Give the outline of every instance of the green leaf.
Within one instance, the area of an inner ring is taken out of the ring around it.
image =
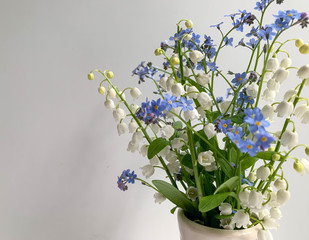
[[[181,121],[177,121],[173,123],[173,127],[176,129],[182,129],[183,127],[183,125]]]
[[[242,158],[240,165],[241,163],[241,170],[243,171],[247,169],[253,165],[255,164],[255,162],[260,158],[254,157],[247,156],[247,158],[246,156],[243,160]]]
[[[221,193],[214,195],[206,196],[201,199],[199,205],[199,210],[202,212],[207,212],[215,208],[221,204],[231,193],[232,192],[224,192],[226,193]]]
[[[191,169],[193,169],[192,161],[191,156],[190,154],[186,154],[183,158],[182,157],[181,164]]]
[[[186,195],[180,191],[170,184],[164,181],[160,180],[153,180],[152,182],[157,189],[158,189],[160,193],[177,206],[185,211],[192,213],[196,210],[195,209],[192,202],[188,199]]]
[[[235,115],[229,118],[232,122],[238,124],[242,124],[243,122],[244,117],[245,115],[244,113],[240,113],[240,114]]]
[[[229,162],[233,162],[236,163],[237,161],[237,150],[233,147],[231,145],[229,152]]]
[[[219,158],[215,160],[219,163],[219,164],[222,170],[226,175],[229,178],[233,177],[234,173],[233,175],[234,169],[230,163],[225,160],[221,158]]]
[[[150,143],[148,150],[147,156],[149,160],[150,159],[151,159],[157,154],[164,148],[168,145],[169,145],[169,143],[166,139],[162,138],[158,138],[156,139]]]
[[[277,152],[269,151],[265,151],[261,152],[258,152],[256,156],[258,158],[266,160],[272,160],[272,155],[276,153]]]
[[[218,111],[213,112],[209,111],[206,111],[206,116],[209,122],[213,122],[219,117],[221,113]]]
[[[176,206],[169,211],[173,214],[174,214],[177,208],[177,206]]]
[[[235,176],[231,178],[226,181],[217,188],[217,190],[213,193],[215,194],[223,192],[232,192],[235,187],[237,186],[239,179],[239,177],[237,176]]]

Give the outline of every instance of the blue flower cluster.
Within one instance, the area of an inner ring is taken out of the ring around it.
[[[199,46],[200,42],[200,35],[193,32],[193,29],[184,29],[186,30],[182,30],[178,33],[176,33],[168,39],[171,41],[174,41],[176,45],[176,42],[181,40],[182,38],[182,47],[185,47],[192,50],[196,50],[198,49],[197,46]],[[187,34],[191,34],[191,39],[189,40],[184,39],[184,36]],[[175,47],[175,44],[174,46],[171,47]]]
[[[233,78],[232,83],[235,85],[233,86],[238,86],[243,83],[244,83],[248,80],[247,77],[247,73],[245,72],[241,73],[236,73],[234,79]]]
[[[194,102],[193,101],[192,99],[187,100],[185,97],[181,97],[178,101],[176,96],[169,96],[168,94],[164,94],[164,98],[161,102],[161,98],[160,98],[156,100],[152,100],[150,103],[147,98],[145,103],[144,101],[136,114],[137,118],[145,122],[146,124],[155,123],[157,122],[158,118],[166,116],[165,115],[164,110],[171,111],[172,108],[176,108],[181,107],[183,112],[184,111],[191,110],[195,109],[190,105]]]
[[[133,172],[135,171],[130,172],[130,169],[126,169],[128,170],[124,170],[120,176],[118,178],[117,185],[118,183],[118,188],[123,191],[129,190],[128,189],[127,183],[130,183],[134,184],[137,177],[137,175]]]
[[[237,99],[237,104],[240,105],[248,103],[252,105],[253,105],[255,101],[253,97],[248,96],[246,93],[246,88],[244,88],[239,94],[238,98]]]
[[[264,129],[269,126],[269,121],[268,123],[265,119],[259,108],[253,109],[245,109],[244,112],[245,113],[244,122],[248,125],[248,129],[250,133],[254,136],[255,142],[249,139],[243,139],[247,134],[242,127],[233,128],[232,123],[231,125],[231,120],[222,120],[218,126],[218,127],[222,132],[226,133],[229,138],[243,153],[247,153],[251,156],[255,156],[258,152],[263,151],[268,148],[269,148],[271,143],[276,139]]]
[[[145,82],[145,78],[154,78],[154,76],[158,71],[157,69],[153,67],[151,62],[149,62],[146,64],[145,64],[146,62],[144,61],[142,61],[132,72],[132,76],[137,75],[139,78],[139,83],[144,82]]]

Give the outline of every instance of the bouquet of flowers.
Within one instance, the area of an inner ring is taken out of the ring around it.
[[[176,33],[155,50],[155,55],[163,58],[163,67],[156,67],[150,62],[142,62],[133,71],[133,75],[139,76],[139,84],[147,82],[153,83],[155,98],[146,98],[140,105],[128,103],[125,96],[128,90],[134,101],[143,95],[137,87],[129,87],[123,90],[118,89],[112,81],[113,73],[107,70],[103,71],[96,69],[88,73],[88,80],[94,80],[94,72],[99,72],[103,76],[98,89],[100,94],[106,95],[105,107],[112,111],[114,119],[118,122],[117,128],[119,136],[128,132],[133,134],[127,150],[133,153],[138,152],[148,159],[147,164],[141,168],[143,176],[147,179],[151,177],[155,171],[165,171],[166,179],[147,181],[137,177],[136,171],[124,170],[118,178],[117,185],[123,191],[127,191],[128,185],[140,181],[155,191],[155,201],[160,203],[166,199],[170,200],[176,206],[171,210],[172,214],[176,208],[181,208],[190,219],[204,225],[216,228],[239,229],[260,225],[258,240],[273,239],[268,229],[278,228],[277,220],[281,217],[280,206],[284,205],[289,199],[288,183],[284,176],[282,165],[290,158],[294,163],[294,169],[301,174],[309,171],[309,162],[302,158],[292,157],[292,151],[301,146],[309,156],[309,147],[303,144],[298,144],[298,136],[293,118],[299,118],[302,124],[309,124],[309,101],[303,94],[304,87],[309,86],[309,65],[294,67],[289,53],[283,49],[292,42],[301,54],[309,54],[309,45],[300,39],[280,40],[281,34],[294,26],[307,27],[308,21],[307,14],[293,10],[279,11],[274,17],[273,23],[265,24],[263,20],[267,9],[272,4],[281,4],[284,0],[259,0],[256,4],[254,14],[245,10],[224,16],[231,20],[231,29],[225,32],[221,29],[224,22],[211,26],[219,30],[221,41],[217,44],[206,34],[202,40],[200,35],[193,32],[193,22],[185,19],[178,22]],[[224,72],[217,64],[222,49],[230,47],[248,49],[248,60],[244,66]],[[283,99],[275,101],[277,93],[293,70],[297,76],[296,87],[285,92]],[[216,97],[214,90],[216,86],[227,86],[227,97]],[[272,124],[282,125],[275,118],[283,118],[283,124],[279,132],[269,132],[268,127]],[[245,34],[236,45],[231,35],[236,31]]]

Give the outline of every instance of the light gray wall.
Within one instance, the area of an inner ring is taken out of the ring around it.
[[[1,98],[0,137],[0,240],[82,240],[125,239],[132,240],[179,239],[176,218],[168,212],[174,206],[166,201],[160,205],[154,204],[152,191],[138,184],[134,185],[125,193],[118,190],[116,185],[117,177],[123,169],[129,168],[138,170],[146,162],[140,156],[126,152],[129,136],[118,137],[115,123],[110,113],[103,106],[104,98],[97,93],[98,79],[91,82],[87,80],[87,72],[94,68],[114,70],[116,84],[121,87],[136,85],[137,79],[131,77],[131,71],[141,60],[152,60],[159,62],[153,54],[154,49],[164,40],[174,33],[177,21],[182,18],[191,18],[194,22],[196,31],[202,34],[206,33],[217,34],[209,25],[218,23],[223,19],[223,15],[253,6],[255,1],[240,0],[230,1],[186,1],[182,0],[158,1],[133,0],[129,1],[83,0],[30,0],[26,1],[2,0],[0,11],[0,77],[1,81],[0,94]],[[292,170],[292,162],[288,162],[286,170],[291,185],[292,199],[283,209],[283,217],[280,230],[274,233],[276,239],[287,240],[295,238],[306,239],[309,191],[307,186],[309,180],[308,176],[301,177]],[[297,0],[281,5],[285,9],[293,8],[303,11],[309,11],[308,2]],[[236,69],[244,59],[231,53],[227,58],[225,69]],[[301,31],[297,26],[288,37],[293,38],[301,37],[309,41],[308,29]],[[298,59],[296,66],[309,63],[308,56],[300,56],[291,43],[291,51]],[[308,126],[300,126],[300,141],[308,143]],[[293,87],[298,79],[294,77],[286,85],[286,89]],[[143,87],[145,95],[150,92]]]

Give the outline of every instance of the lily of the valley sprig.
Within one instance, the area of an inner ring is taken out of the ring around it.
[[[283,0],[263,0],[257,2],[253,13],[244,10],[224,16],[232,21],[228,31],[222,29],[228,25],[222,22],[211,27],[217,28],[222,40],[216,44],[209,35],[201,36],[193,31],[193,22],[185,18],[177,23],[177,32],[163,42],[154,53],[163,60],[162,67],[154,66],[151,62],[143,61],[133,70],[132,75],[138,77],[139,84],[153,84],[154,96],[143,97],[142,104],[130,104],[126,97],[129,93],[134,101],[142,97],[142,92],[136,87],[131,87],[121,90],[112,81],[114,74],[110,71],[93,70],[88,75],[88,80],[93,80],[95,71],[103,76],[98,89],[99,93],[106,96],[105,107],[111,111],[116,122],[118,134],[132,133],[132,138],[128,145],[127,150],[133,153],[137,152],[146,158],[145,163],[140,169],[143,176],[147,179],[151,178],[155,171],[164,171],[167,177],[162,180],[147,181],[137,177],[139,171],[124,170],[118,178],[117,185],[123,191],[128,190],[129,185],[139,181],[155,191],[155,202],[160,203],[167,199],[175,204],[174,212],[177,207],[183,209],[188,218],[208,226],[227,229],[240,229],[261,225],[258,235],[258,240],[268,240],[272,239],[269,229],[277,228],[281,214],[280,207],[289,200],[288,182],[284,176],[282,165],[287,162],[292,162],[295,170],[302,175],[309,172],[309,163],[305,158],[292,156],[293,151],[298,148],[304,148],[304,154],[309,155],[309,146],[298,143],[297,127],[294,121],[297,117],[302,124],[309,124],[309,101],[304,92],[309,83],[309,65],[293,66],[291,55],[285,50],[292,46],[298,50],[296,54],[309,54],[309,45],[300,39],[281,40],[280,35],[293,27],[307,28],[308,20],[307,14],[292,10],[280,11],[273,16],[273,23],[264,24],[264,17],[271,4],[281,4]],[[218,59],[225,57],[222,49],[232,47],[236,50],[246,48],[248,52],[248,62],[226,72],[218,64]],[[276,95],[292,77],[296,87],[286,91],[281,100]],[[226,96],[216,96],[216,89],[226,86],[227,90]],[[270,132],[271,126],[279,131]],[[277,122],[280,118],[285,120],[281,126],[281,121]]]

